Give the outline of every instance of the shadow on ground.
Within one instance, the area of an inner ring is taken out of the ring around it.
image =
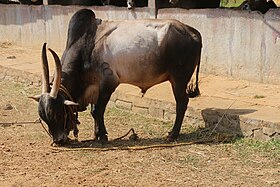
[[[183,146],[195,144],[205,144],[218,143],[211,139],[203,139],[199,140],[189,139],[181,139],[181,137],[178,141],[174,142],[170,142],[163,138],[143,138],[145,139],[140,139],[135,141],[127,140],[128,139],[113,141],[109,141],[109,142],[105,144],[101,144],[100,142],[91,140],[86,140],[78,142],[74,141],[71,141],[64,145],[57,148],[67,148],[67,150],[85,150],[100,151],[121,150],[139,150],[150,149],[169,148]]]
[[[256,112],[256,110],[252,109],[224,109],[208,108],[201,111],[201,115],[205,123],[205,128],[218,133],[226,134],[229,136],[239,136],[243,137],[245,135],[243,131],[242,132],[240,116]]]
[[[201,114],[205,124],[205,127],[201,128],[197,128],[194,132],[186,133],[181,134],[176,142],[169,142],[165,137],[161,138],[135,138],[134,132],[127,136],[122,139],[114,140],[110,140],[107,144],[102,144],[98,141],[90,140],[75,141],[71,140],[66,144],[62,146],[64,148],[75,149],[79,148],[84,149],[88,149],[104,151],[109,150],[136,150],[156,148],[167,148],[195,144],[213,144],[230,142],[240,137],[244,136],[242,131],[240,127],[240,120],[239,116],[255,112],[257,110],[247,109],[222,109],[208,108],[201,111]]]

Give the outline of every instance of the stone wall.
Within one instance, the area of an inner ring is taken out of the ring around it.
[[[160,9],[155,16],[155,8],[137,8],[131,12],[124,7],[104,6],[97,6],[95,7],[86,7],[94,10],[98,18],[112,20],[132,19],[155,18],[171,18],[179,20],[198,29],[201,33],[203,37],[203,45],[201,69],[205,73],[223,75],[235,78],[249,80],[266,83],[279,84],[280,80],[279,74],[280,70],[280,9],[274,9],[263,15],[256,12],[242,11],[238,11],[226,9],[203,9],[199,10],[171,9]],[[77,6],[36,6],[14,5],[2,5],[0,7],[0,42],[9,42],[28,47],[37,49],[41,47],[42,43],[47,42],[49,46],[58,51],[63,51],[66,42],[68,23],[72,15],[78,10],[85,7]]]
[[[102,19],[111,20],[136,19],[153,18],[155,17],[155,13],[153,9],[147,8],[138,8],[133,11],[127,11],[126,8],[110,6],[95,6],[91,7],[73,6],[61,6],[57,5],[45,6],[11,5],[6,5],[0,4],[0,42],[11,42],[20,45],[36,49],[40,48],[43,43],[46,42],[55,49],[62,51],[65,47],[67,35],[68,24],[73,14],[78,10],[82,8],[88,8],[93,10],[98,18]]]

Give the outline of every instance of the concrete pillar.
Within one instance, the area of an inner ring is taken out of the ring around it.
[[[148,7],[150,8],[154,8],[155,10],[156,6],[156,2],[155,1],[157,0],[148,0]]]
[[[52,5],[53,4],[53,0],[43,0],[43,5]]]

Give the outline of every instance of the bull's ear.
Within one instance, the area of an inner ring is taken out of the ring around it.
[[[66,100],[65,99],[64,104],[68,106],[74,106],[72,105],[77,106],[79,105],[79,104],[72,101]]]
[[[41,95],[37,95],[35,96],[29,96],[28,98],[35,100],[37,102],[39,102]]]

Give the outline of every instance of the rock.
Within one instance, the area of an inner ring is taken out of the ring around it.
[[[267,135],[263,133],[263,129],[257,129],[252,132],[254,132],[254,136],[253,136],[256,140],[269,141],[271,138]]]
[[[8,56],[7,59],[16,59],[16,56]]]
[[[3,108],[3,110],[12,110],[13,108],[14,107],[10,104],[6,104]]]

